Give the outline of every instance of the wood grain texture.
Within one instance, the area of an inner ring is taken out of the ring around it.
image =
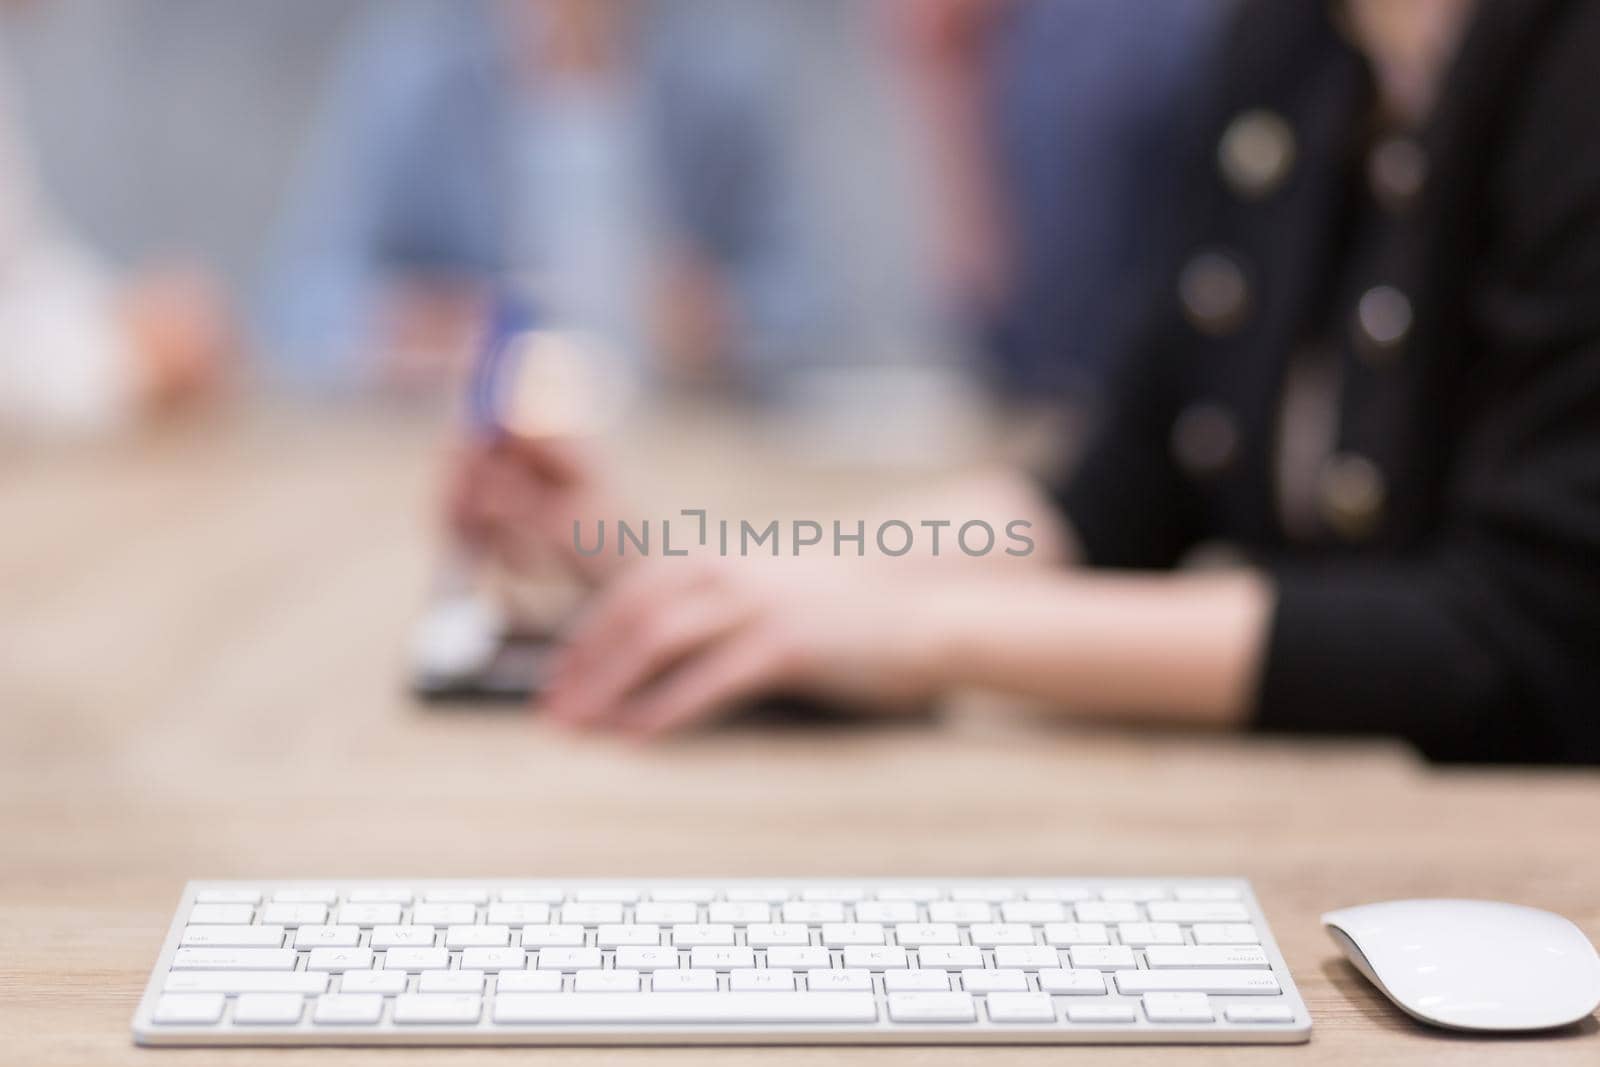
[[[427,578],[436,433],[412,419],[369,415],[333,421],[263,413],[122,446],[57,453],[0,450],[0,1061],[19,1064],[726,1063],[1103,1063],[1593,1064],[1600,1055],[1600,1026],[1510,1043],[1428,1033],[1397,1014],[1344,963],[1316,922],[1323,909],[1415,894],[1504,898],[1560,911],[1600,937],[1600,779],[1590,772],[1431,771],[1392,745],[1150,735],[1055,725],[969,700],[935,720],[852,726],[734,726],[650,748],[558,733],[524,712],[419,710],[400,687],[406,630]],[[1031,1048],[400,1050],[139,1050],[128,1025],[184,880],[191,878],[787,875],[1236,874],[1251,877],[1317,1024],[1310,1046],[1283,1048]],[[752,479],[763,458],[685,424],[636,473],[659,490],[799,492],[792,478]],[[835,481],[837,498],[864,499],[869,486]]]

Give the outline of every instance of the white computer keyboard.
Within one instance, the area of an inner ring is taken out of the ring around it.
[[[1240,880],[1050,878],[997,880],[876,880],[196,882],[187,886],[134,1020],[134,1037],[143,1044],[386,1044],[1296,1042],[1308,1039],[1311,1021],[1247,882]]]

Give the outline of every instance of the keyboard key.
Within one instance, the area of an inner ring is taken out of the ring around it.
[[[996,969],[972,968],[961,971],[962,986],[968,993],[1015,992],[1026,992],[1029,987],[1024,972],[1014,969]]]
[[[219,1021],[222,1015],[226,999],[223,995],[212,993],[169,993],[161,996],[157,1001],[152,1017],[155,1023],[177,1025],[196,1025],[213,1024]]]
[[[718,989],[717,972],[710,970],[659,970],[652,975],[652,990],[659,993],[714,992]]]
[[[769,969],[738,969],[730,972],[729,990],[736,992],[789,992],[795,989],[794,972],[787,968],[771,968]]]
[[[1125,901],[1085,901],[1074,905],[1075,918],[1080,922],[1091,923],[1113,923],[1142,921],[1143,917],[1138,903]]]
[[[1020,968],[1028,970],[1034,970],[1042,968],[1057,968],[1061,966],[1060,954],[1053,947],[1034,945],[1004,945],[995,948],[993,953],[996,966],[1004,968]]]
[[[950,991],[950,977],[942,970],[934,970],[913,969],[884,971],[884,985],[886,992],[909,992]]]
[[[708,908],[709,923],[742,925],[771,922],[773,909],[769,903],[753,901],[724,901],[711,904]]]
[[[491,972],[521,969],[527,966],[526,952],[522,948],[504,947],[469,947],[461,952],[460,965],[463,970],[477,970]]]
[[[1119,991],[1127,995],[1163,992],[1189,992],[1234,995],[1276,995],[1282,992],[1278,980],[1269,970],[1174,969],[1170,970],[1126,970],[1116,972],[1115,977]]]
[[[864,900],[867,894],[863,889],[856,887],[812,887],[802,890],[800,897],[804,901],[819,901],[854,902]]]
[[[1183,887],[1177,888],[1174,895],[1178,900],[1188,901],[1238,900],[1241,896],[1240,890],[1232,887]]]
[[[802,924],[773,924],[764,922],[750,925],[746,931],[746,941],[752,948],[766,948],[772,946],[802,946],[810,944],[809,927]]]
[[[622,946],[616,950],[615,965],[620,968],[648,971],[677,968],[679,963],[679,954],[676,948],[658,945],[651,946]]]
[[[1067,949],[1072,967],[1105,970],[1117,970],[1135,967],[1134,957],[1131,949],[1123,945],[1110,946],[1080,945]]]
[[[693,948],[698,946],[719,945],[731,945],[735,944],[734,927],[729,924],[711,923],[713,924],[677,924],[672,929],[672,943],[679,948]]]
[[[1108,901],[1125,901],[1144,902],[1165,900],[1169,894],[1162,886],[1120,886],[1103,888],[1100,895],[1102,899]]]
[[[297,954],[293,949],[277,948],[179,948],[174,954],[172,968],[178,970],[294,970]]]
[[[428,889],[424,893],[424,900],[431,903],[466,903],[477,905],[488,903],[489,895],[485,889],[472,887],[445,887]]]
[[[875,894],[877,900],[884,901],[908,901],[914,903],[925,903],[940,899],[944,895],[939,888],[930,886],[896,886],[880,888]]]
[[[1046,993],[1070,995],[1103,995],[1107,992],[1103,974],[1095,970],[1049,968],[1038,971],[1039,988]]]
[[[960,941],[960,932],[956,925],[949,923],[899,924],[895,927],[895,937],[898,944],[908,948],[916,948],[926,945],[958,945]]]
[[[305,969],[312,971],[340,972],[346,970],[367,970],[373,967],[373,951],[368,947],[352,947],[350,948],[314,948],[309,954]]]
[[[906,949],[899,946],[869,945],[847,946],[843,952],[843,963],[846,968],[863,969],[877,971],[888,969],[902,969],[908,966]]]
[[[249,904],[204,903],[192,905],[188,918],[189,924],[249,924],[255,915],[255,908]]]
[[[658,926],[651,924],[607,924],[599,927],[597,933],[597,945],[603,949],[613,949],[623,946],[642,946],[661,945],[661,932]]]
[[[740,968],[751,968],[755,966],[754,951],[746,946],[730,946],[702,945],[691,949],[690,960],[690,968],[724,971]]]
[[[237,997],[232,1018],[234,1023],[240,1025],[292,1025],[299,1022],[304,1010],[304,998],[298,994],[278,993],[247,993]]]
[[[434,927],[413,925],[375,926],[372,931],[369,944],[373,949],[386,949],[400,947],[430,947],[434,945],[436,936]]]
[[[297,949],[309,949],[319,947],[354,947],[359,944],[360,928],[355,926],[327,925],[305,925],[297,929],[294,944]]]
[[[326,887],[300,887],[280,889],[273,893],[273,902],[312,903],[331,905],[338,900],[338,890]]]
[[[1068,919],[1066,905],[1057,901],[1006,901],[1000,907],[1002,921],[1009,923],[1040,924],[1050,922],[1064,922]]]
[[[524,927],[521,934],[521,943],[526,948],[563,947],[579,947],[586,943],[585,929],[581,926],[553,924],[544,926],[532,925]]]
[[[1176,923],[1160,922],[1144,922],[1142,923],[1120,923],[1118,929],[1118,937],[1122,944],[1135,947],[1142,947],[1148,945],[1183,945],[1183,934],[1181,929]]]
[[[1270,968],[1270,963],[1262,947],[1253,945],[1237,946],[1175,946],[1151,946],[1145,951],[1146,966],[1153,969],[1174,968]]]
[[[1259,1002],[1229,1005],[1224,1013],[1227,1020],[1236,1023],[1292,1023],[1296,1017],[1293,1010],[1289,1005],[1274,1003]]]
[[[469,970],[427,970],[420,974],[417,989],[422,993],[459,994],[480,994],[484,988],[485,976],[481,971]]]
[[[1248,923],[1195,923],[1192,928],[1193,939],[1197,945],[1255,945],[1260,943],[1260,937],[1254,926]]]
[[[196,891],[195,900],[197,904],[240,904],[257,905],[261,900],[260,890],[250,889],[211,889]]]
[[[1101,923],[1068,922],[1047,924],[1044,928],[1044,938],[1047,944],[1054,946],[1067,946],[1083,944],[1100,945],[1109,943],[1108,927]]]
[[[376,994],[331,994],[318,997],[313,1013],[313,1022],[322,1025],[375,1025],[380,1019],[383,1011],[384,997]]]
[[[950,898],[955,901],[980,901],[996,903],[1014,899],[1017,891],[1007,886],[965,886],[953,888],[950,893]]]
[[[532,903],[557,904],[565,899],[565,891],[554,887],[514,887],[501,890],[498,897],[502,901],[516,903]]]
[[[552,947],[539,950],[536,969],[547,970],[574,971],[600,968],[602,964],[601,952],[598,948],[578,947]]]
[[[500,901],[489,905],[487,912],[487,923],[518,927],[530,924],[547,924],[550,918],[550,907],[548,903],[538,902],[508,902]]]
[[[467,994],[462,995],[402,994],[396,998],[392,1020],[397,1024],[472,1024],[478,1022],[482,1014],[481,996]]]
[[[1187,923],[1206,922],[1210,923],[1247,922],[1250,917],[1248,911],[1242,903],[1235,901],[1169,901],[1151,903],[1147,908],[1150,920],[1157,922]]]
[[[981,950],[975,946],[965,945],[952,945],[948,946],[927,946],[918,950],[919,966],[926,969],[961,969],[973,967],[981,967],[983,962]]]
[[[414,898],[412,890],[406,887],[393,886],[389,887],[372,887],[351,889],[344,898],[351,903],[377,903],[410,904]]]
[[[780,903],[788,899],[790,895],[789,891],[783,887],[765,886],[745,886],[741,887],[729,887],[724,894],[725,901],[759,901],[771,904]]]
[[[562,989],[563,975],[557,971],[535,971],[509,971],[500,973],[496,979],[496,993],[527,992],[558,992]]]
[[[698,904],[691,902],[648,901],[637,905],[634,914],[634,921],[639,924],[671,925],[697,923],[699,916]]]
[[[576,992],[630,993],[639,991],[640,985],[639,972],[631,969],[615,969],[611,970],[583,970],[576,974],[574,988]]]
[[[446,948],[459,949],[474,947],[504,947],[510,943],[510,929],[503,925],[452,925],[447,929],[445,941]]]
[[[687,902],[697,904],[708,904],[716,899],[716,889],[709,887],[658,887],[650,892],[649,897],[651,901],[664,902]]]
[[[444,969],[449,966],[449,951],[442,947],[417,946],[391,948],[385,953],[384,969],[419,972],[423,970]]]
[[[813,991],[871,991],[873,987],[870,970],[846,968],[844,969],[814,969],[807,971],[807,988]]]
[[[978,923],[970,926],[970,938],[973,945],[987,948],[999,945],[1026,945],[1035,943],[1032,927],[1026,924],[1002,923]]]
[[[296,971],[171,971],[164,977],[164,990],[168,992],[213,992],[227,994],[238,994],[255,992],[272,993],[290,993],[319,995],[327,990],[329,975]]]
[[[892,925],[903,922],[913,923],[919,920],[919,912],[917,904],[911,901],[882,900],[878,901],[864,901],[855,905],[854,911],[857,921]]]
[[[1070,1022],[1084,1024],[1110,1024],[1133,1023],[1135,1019],[1135,1011],[1132,1005],[1124,1003],[1090,1003],[1072,1002],[1067,1005],[1066,1016]]]
[[[825,969],[831,967],[832,963],[829,951],[819,946],[776,946],[766,950],[766,962],[769,967],[782,967],[807,970],[817,968]]]
[[[1017,992],[994,992],[987,997],[986,1005],[990,1020],[997,1023],[1053,1023],[1055,1019],[1054,1007],[1050,997],[1043,993]]]
[[[893,1021],[911,1023],[944,1022],[970,1022],[976,1020],[976,1006],[972,997],[964,992],[907,992],[887,994],[888,1017]]]
[[[816,925],[827,923],[839,923],[845,921],[845,904],[828,901],[788,901],[781,906],[782,922]]]
[[[642,895],[637,888],[613,887],[581,888],[573,893],[573,900],[580,903],[610,903],[629,904],[636,903]]]
[[[1093,898],[1091,891],[1083,887],[1061,886],[1063,887],[1044,887],[1028,889],[1024,895],[1026,900],[1037,901],[1074,902]]]
[[[877,1003],[870,993],[733,993],[676,992],[668,994],[647,993],[625,994],[506,994],[495,998],[494,1019],[500,1023],[566,1023],[581,1024],[630,1023],[867,1023],[877,1020]]]
[[[340,992],[349,994],[360,993],[373,993],[391,995],[405,992],[410,977],[404,971],[392,970],[364,970],[362,971],[346,971],[340,977]]]
[[[327,906],[319,903],[272,902],[263,907],[261,916],[263,924],[273,924],[290,927],[308,924],[323,924],[329,915]]]
[[[883,945],[885,940],[884,928],[880,924],[872,923],[824,923],[821,930],[821,940],[824,945],[831,948],[841,948],[852,945]]]
[[[984,923],[992,921],[994,914],[993,908],[988,902],[973,900],[934,901],[928,905],[929,922],[964,925],[974,923]]]
[[[623,917],[623,908],[621,904],[613,902],[593,901],[589,902],[570,902],[562,906],[560,913],[560,920],[563,924],[589,926],[597,926],[601,924],[621,924]]]
[[[426,902],[415,905],[412,911],[411,922],[416,925],[439,925],[443,926],[473,924],[477,919],[477,908],[470,903]]]
[[[185,928],[180,944],[187,946],[222,948],[275,948],[283,946],[285,930],[282,926],[192,925]]]
[[[1153,992],[1143,996],[1143,1005],[1146,1017],[1152,1022],[1211,1022],[1215,1018],[1208,999],[1203,993],[1175,992]]]

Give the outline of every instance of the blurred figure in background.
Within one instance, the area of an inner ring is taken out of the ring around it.
[[[99,432],[193,405],[217,390],[232,342],[221,298],[203,273],[188,269],[156,269],[124,282],[97,254],[78,239],[42,195],[26,140],[13,109],[13,88],[4,70],[0,70],[0,426],[31,432]]]
[[[920,283],[916,188],[871,51],[868,9],[835,0],[620,2],[613,0],[483,0],[382,5],[351,41],[280,235],[263,310],[264,341],[287,378],[350,387],[438,382],[469,348],[488,293],[508,275],[530,292],[546,320],[592,334],[654,375],[776,392],[794,367],[933,358],[943,350],[934,302]]]
[[[1198,132],[1202,92],[1232,0],[1148,0],[1137,5],[1111,0],[895,0],[892,7],[898,65],[924,113],[935,191],[939,275],[945,298],[986,361],[987,382],[1011,403],[1092,406],[1119,351],[1126,347],[1177,224],[1178,166]]]
[[[1126,350],[1150,296],[1164,281],[1159,271],[1180,224],[1181,166],[1202,131],[1204,93],[1234,0],[1018,0],[1002,11],[984,51],[987,120],[1008,241],[1010,280],[985,317],[993,363],[991,379],[1008,397],[1035,402],[1070,400],[1092,409],[1101,397],[1119,353]]]

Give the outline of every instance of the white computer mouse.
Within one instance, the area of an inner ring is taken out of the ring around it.
[[[1600,956],[1581,930],[1569,920],[1547,911],[1510,904],[1478,900],[1424,899],[1386,902],[1331,911],[1321,919],[1355,966],[1400,1008],[1422,1022],[1454,1029],[1477,1031],[1525,1031],[1565,1026],[1589,1016],[1600,1003]]]

